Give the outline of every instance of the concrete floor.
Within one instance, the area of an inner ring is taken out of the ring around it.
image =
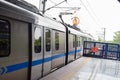
[[[91,58],[83,57],[79,59],[59,69],[54,72],[53,72],[50,74],[39,80],[120,80],[120,61],[110,60],[103,59]]]

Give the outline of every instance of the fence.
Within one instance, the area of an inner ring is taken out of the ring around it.
[[[107,43],[101,42],[86,41],[85,41],[84,42],[83,55],[84,56],[95,57],[108,59],[119,60],[120,60],[120,44]]]

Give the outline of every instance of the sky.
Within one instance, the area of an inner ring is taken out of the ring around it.
[[[81,8],[79,10],[77,9],[73,9],[71,10],[67,8],[68,9],[64,8],[53,8],[45,12],[45,15],[47,15],[51,17],[53,17],[59,20],[60,20],[58,16],[60,13],[61,12],[71,12],[75,14],[71,15],[64,15],[63,18],[65,22],[71,24],[72,26],[72,19],[75,15],[80,19],[80,23],[79,23],[78,27],[84,31],[93,35],[96,40],[98,37],[99,36],[103,37],[104,27],[105,29],[105,38],[108,42],[108,40],[112,40],[114,35],[114,31],[115,32],[120,30],[120,3],[116,0],[67,0],[67,2],[65,2],[55,7],[77,7]],[[47,0],[46,5],[46,9],[54,5],[63,1],[64,0]],[[35,5],[39,8],[39,0],[25,0]]]

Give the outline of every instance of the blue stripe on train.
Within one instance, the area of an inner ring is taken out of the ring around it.
[[[70,55],[75,54],[75,50],[74,51],[70,51],[69,54]],[[81,50],[81,49],[77,50],[76,51],[77,53],[82,51]]]
[[[2,69],[3,70],[5,70],[1,73],[3,74],[4,73],[8,73],[18,70],[23,69],[28,67],[28,62],[24,62],[22,63],[16,64],[8,66],[6,66],[7,70],[8,71],[4,72],[6,70]],[[45,58],[44,60],[44,64],[45,63],[58,58],[63,57],[67,54],[63,53],[61,54],[55,55],[51,57]],[[39,59],[39,60],[32,61],[32,66],[34,66],[42,64],[43,60],[44,59]],[[71,51],[70,50],[69,55],[74,54],[76,53],[74,52],[76,51]],[[82,50],[77,50],[76,52],[80,52]],[[2,68],[4,68],[3,66]]]
[[[70,55],[75,54],[75,49],[74,51],[70,51],[69,54]]]
[[[80,50],[82,49],[80,49],[76,51],[77,53],[82,51]]]
[[[28,62],[24,62],[24,63],[17,64],[5,67],[7,68],[7,72],[6,73],[12,72],[18,70],[25,68],[29,67],[28,66]],[[58,58],[66,56],[65,55],[65,53],[63,53],[61,54],[55,55],[51,57],[45,58],[44,60],[44,64],[45,63]],[[43,60],[44,59],[39,59],[39,60],[32,61],[32,66],[34,66],[42,64]],[[3,72],[4,72],[4,71],[3,70]],[[2,74],[3,74],[3,73],[2,72]]]
[[[58,54],[51,57],[52,59],[53,60],[58,58],[63,57],[67,54],[63,53],[62,54]]]
[[[12,72],[18,70],[28,67],[28,62],[24,62],[24,63],[17,64],[9,66],[7,66],[7,72],[6,73]]]
[[[36,66],[37,65],[42,64],[43,60],[44,59],[40,59],[38,60],[32,61],[32,66]]]

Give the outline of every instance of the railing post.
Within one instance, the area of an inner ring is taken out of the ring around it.
[[[107,59],[107,55],[108,49],[108,45],[109,44],[105,43],[105,59]]]

